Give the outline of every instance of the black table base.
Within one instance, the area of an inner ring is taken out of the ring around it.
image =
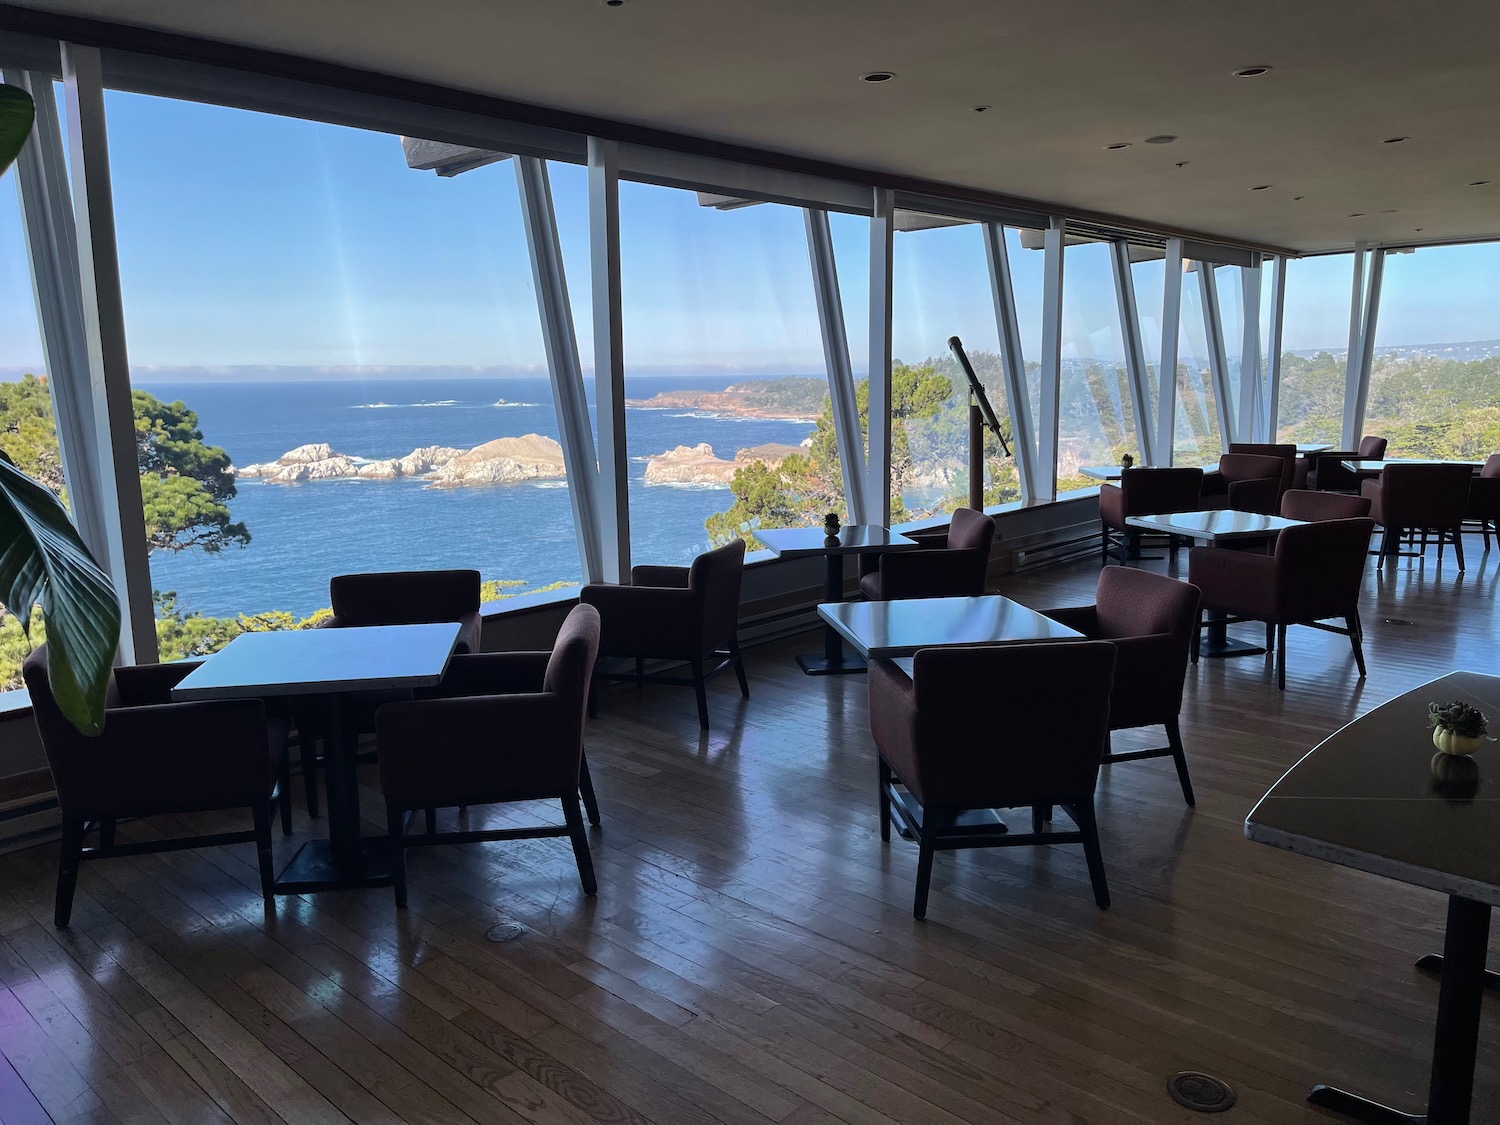
[[[1440,954],[1427,954],[1419,958],[1415,963],[1415,968],[1430,973],[1441,974],[1445,958]],[[1486,969],[1484,976],[1484,988],[1491,991],[1500,991],[1500,973]]]
[[[1199,648],[1200,659],[1222,659],[1265,654],[1266,648],[1232,638],[1227,635],[1227,624],[1224,620],[1209,617]]]
[[[814,676],[862,673],[867,671],[867,662],[857,654],[845,652],[842,638],[831,626],[824,624],[824,650],[822,654],[804,654],[797,657],[797,662],[805,674]],[[824,602],[835,603],[843,600],[843,556],[835,553],[826,553],[826,564]]]
[[[1482,998],[1486,981],[1486,964],[1491,906],[1455,895],[1449,897],[1440,989],[1426,1114],[1406,1113],[1334,1087],[1317,1085],[1308,1097],[1309,1102],[1372,1125],[1469,1125]]]
[[[346,889],[358,889],[390,886],[392,882],[391,865],[391,843],[388,837],[364,837],[360,840],[355,864],[336,862],[330,840],[314,840],[303,845],[277,878],[274,888],[277,895],[290,895]]]

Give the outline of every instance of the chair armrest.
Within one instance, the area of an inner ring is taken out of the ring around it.
[[[1226,482],[1222,473],[1218,470],[1206,470],[1203,475],[1200,491],[1200,496],[1217,496],[1227,494],[1229,486]]]
[[[1111,698],[1111,728],[1117,729],[1160,722],[1177,714],[1180,709],[1189,654],[1190,638],[1166,633],[1111,639],[1116,648],[1117,658]]]
[[[600,584],[585,585],[580,592],[580,603],[594,606],[601,616],[601,635],[600,654],[605,655],[629,655],[647,652],[665,653],[670,650],[686,655],[700,647],[701,598],[699,593],[688,589]]]
[[[1094,637],[1098,630],[1098,614],[1096,605],[1085,605],[1087,606],[1064,607],[1040,610],[1043,615],[1090,638]]]
[[[458,620],[460,627],[455,644],[455,653],[466,654],[478,653],[481,649],[482,621],[481,611],[477,608],[462,615]]]
[[[337,614],[333,614],[317,622],[313,627],[316,628],[337,628],[350,627],[350,622],[345,618]]]
[[[1266,514],[1274,514],[1280,489],[1280,478],[1265,478],[1233,482],[1228,487],[1229,505],[1231,509]]]
[[[688,588],[690,569],[686,567],[647,565],[640,565],[632,568],[632,584],[637,587]]]
[[[380,708],[376,716],[380,779],[388,802],[400,808],[435,807],[557,797],[577,790],[582,749],[582,703],[571,703],[560,694],[539,692],[391,703]]]
[[[153,704],[171,704],[170,690],[195,669],[201,665],[202,661],[182,661],[178,662],[122,666],[115,669],[114,674],[122,707],[129,708]]]
[[[418,689],[415,694],[417,699],[447,699],[477,696],[538,692],[542,690],[546,669],[551,656],[549,651],[457,654],[451,660],[440,684],[430,688]]]
[[[1124,529],[1125,510],[1123,489],[1116,485],[1106,483],[1100,486],[1099,495],[1099,510],[1102,521],[1116,528]]]
[[[1273,556],[1220,548],[1202,547],[1191,550],[1189,558],[1189,582],[1199,587],[1202,593],[1201,606],[1205,609],[1233,610],[1237,606],[1264,601],[1275,580],[1276,560]]]

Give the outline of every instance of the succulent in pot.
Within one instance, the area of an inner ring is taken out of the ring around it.
[[[1452,755],[1467,755],[1476,752],[1486,739],[1488,727],[1487,717],[1476,708],[1463,702],[1456,701],[1448,704],[1430,703],[1428,708],[1429,724],[1433,727],[1432,741],[1439,751]]]

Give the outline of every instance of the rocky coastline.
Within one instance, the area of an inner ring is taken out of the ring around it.
[[[694,446],[680,446],[648,459],[644,480],[649,485],[706,486],[726,486],[731,483],[736,471],[751,463],[761,463],[771,468],[777,467],[788,455],[806,455],[811,440],[801,445],[770,444],[738,450],[732,460],[719,459],[710,443],[699,443]]]
[[[333,450],[328,443],[310,443],[288,451],[275,461],[230,469],[240,479],[259,479],[269,483],[286,484],[345,479],[391,480],[420,478],[433,488],[557,479],[565,478],[562,449],[555,439],[532,433],[519,437],[499,438],[468,450],[441,446],[421,447],[401,458],[372,459]]]

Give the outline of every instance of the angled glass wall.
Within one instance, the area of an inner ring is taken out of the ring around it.
[[[1213,267],[1200,262],[1184,262],[1176,394],[1176,418],[1173,442],[1173,462],[1179,465],[1212,464],[1225,449],[1220,422],[1216,388],[1212,373],[1212,359],[1205,324],[1202,290],[1196,271]]]
[[[1083,465],[1118,465],[1122,456],[1131,452],[1141,461],[1129,377],[1126,365],[1108,243],[1089,242],[1070,245],[1064,249],[1061,380],[1059,403],[1058,492],[1088,487],[1099,483],[1079,473]]]
[[[1287,267],[1282,354],[1275,435],[1277,441],[1341,443],[1344,411],[1353,268],[1353,255],[1342,254],[1290,260]]]
[[[1154,433],[1158,418],[1160,398],[1160,373],[1163,309],[1165,281],[1165,260],[1159,256],[1132,262],[1130,266],[1140,327],[1141,343],[1145,361],[1145,382],[1149,398],[1146,413],[1147,423]],[[1167,464],[1164,453],[1157,459],[1163,464]]]

